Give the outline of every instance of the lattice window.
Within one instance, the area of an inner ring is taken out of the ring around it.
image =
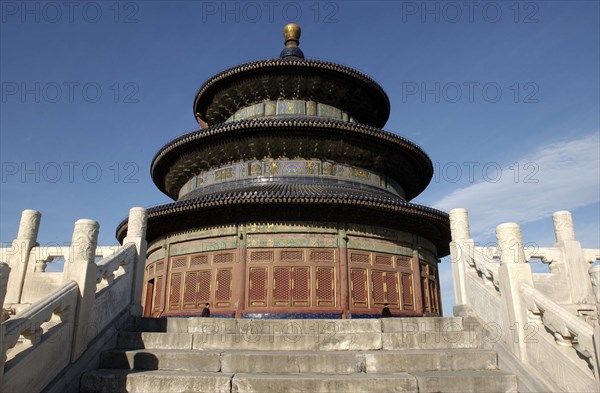
[[[197,255],[192,257],[191,256],[190,266],[197,266],[204,265],[208,264],[208,255]]]
[[[313,262],[334,262],[334,251],[332,250],[311,250],[310,253],[310,261]]]
[[[157,311],[161,309],[162,307],[162,300],[163,280],[163,276],[157,276],[156,279],[155,289],[153,303],[153,310]]]
[[[164,261],[161,261],[156,263],[156,273],[162,272],[164,267]]]
[[[386,288],[386,301],[392,306],[398,307],[399,303],[399,296],[398,277],[398,273],[394,272],[386,272],[385,278]]]
[[[412,274],[407,274],[403,273],[401,279],[402,300],[403,310],[414,310],[413,287]]]
[[[292,304],[296,306],[310,306],[310,267],[298,267],[292,269]]]
[[[267,306],[267,287],[268,271],[266,267],[262,268],[249,268],[249,289],[248,300],[249,306]]]
[[[196,302],[198,306],[203,306],[205,303],[210,302],[211,282],[211,270],[204,270],[202,271],[198,271],[197,281],[196,298]]]
[[[303,261],[303,251],[301,250],[282,250],[280,253],[280,258],[281,262],[294,262]]]
[[[372,271],[371,274],[372,285],[372,289],[373,305],[382,305],[386,302],[385,289],[385,272],[377,271]]]
[[[398,256],[397,259],[397,265],[399,268],[406,269],[412,269],[412,259],[408,257],[404,257]]]
[[[185,308],[196,308],[196,296],[197,272],[186,272],[185,277],[184,283],[183,306]]]
[[[367,273],[365,269],[351,269],[351,289],[352,305],[355,307],[368,307],[367,282]]]
[[[155,264],[153,264],[151,265],[147,268],[148,276],[149,277],[155,276],[154,275]]]
[[[274,281],[273,284],[273,302],[275,306],[280,305],[289,305],[290,298],[291,280],[291,268],[275,268],[273,276]]]
[[[350,261],[353,263],[360,263],[369,264],[370,262],[370,256],[369,254],[361,253],[356,253],[352,252],[351,254]]]
[[[234,254],[232,253],[220,253],[214,255],[214,262],[215,264],[222,263],[232,263],[234,260]]]
[[[250,261],[253,262],[269,262],[273,261],[274,257],[274,251],[270,250],[272,251],[252,251],[250,254]]]
[[[169,310],[175,310],[179,309],[181,300],[182,273],[175,273],[171,275],[170,289],[169,300]]]
[[[229,269],[221,269],[217,271],[216,278],[216,283],[215,298],[218,306],[218,302],[226,302],[230,301],[232,294],[232,290],[231,286],[232,282],[232,271]]]
[[[187,258],[185,257],[179,257],[181,258],[176,258],[172,259],[171,264],[172,269],[176,269],[185,268],[187,265]]]
[[[375,264],[378,265],[392,266],[392,255],[382,255],[380,254],[375,256]]]
[[[334,280],[335,274],[334,268],[326,267],[316,267],[316,286],[317,306],[335,306],[335,284]]]

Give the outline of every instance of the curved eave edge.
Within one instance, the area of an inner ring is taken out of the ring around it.
[[[199,143],[204,139],[209,139],[230,133],[254,131],[267,131],[274,128],[279,129],[286,127],[291,130],[303,128],[326,129],[338,132],[342,131],[354,134],[359,137],[366,137],[376,141],[390,143],[409,150],[421,158],[427,167],[426,171],[430,173],[429,178],[423,188],[427,186],[433,174],[433,164],[428,155],[415,143],[408,139],[388,131],[366,125],[326,119],[295,118],[275,119],[269,119],[261,118],[221,124],[203,129],[197,130],[171,140],[156,153],[152,160],[150,171],[151,177],[160,191],[171,197],[165,189],[164,179],[160,177],[163,173],[157,173],[157,169],[163,159],[168,159],[170,155],[177,151],[185,145],[195,143]]]
[[[163,219],[167,217],[199,212],[203,210],[237,207],[242,207],[246,208],[273,205],[279,207],[286,205],[339,207],[375,210],[384,213],[413,218],[423,220],[437,228],[442,234],[443,239],[427,239],[434,243],[438,249],[439,258],[449,254],[450,230],[449,216],[445,212],[425,206],[409,203],[391,202],[387,200],[376,200],[372,198],[363,198],[359,196],[349,196],[342,198],[301,196],[297,197],[282,195],[269,197],[248,195],[226,195],[219,198],[213,197],[194,199],[151,207],[147,210],[148,214],[148,228],[156,220]],[[127,232],[127,218],[118,225],[116,232],[116,237],[121,244]],[[198,226],[203,225],[198,221]]]
[[[347,77],[354,78],[370,86],[379,92],[386,102],[386,118],[382,120],[384,125],[389,117],[390,109],[390,103],[388,95],[379,83],[365,73],[348,66],[332,62],[312,59],[293,60],[287,59],[274,58],[255,61],[245,63],[229,68],[214,75],[202,84],[196,93],[193,105],[193,111],[195,116],[201,96],[216,85],[221,83],[225,83],[228,78],[236,78],[241,76],[245,73],[253,73],[268,69],[281,67],[306,69],[315,68],[320,68],[326,71],[339,73]],[[200,114],[205,122],[204,114]]]

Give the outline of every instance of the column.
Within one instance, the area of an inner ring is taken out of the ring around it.
[[[474,242],[471,238],[467,210],[463,208],[457,208],[451,210],[449,214],[450,218],[450,224],[452,239],[450,246],[452,269],[454,285],[455,307],[463,307],[468,303],[465,280],[466,268],[467,260],[473,256]]]
[[[36,244],[41,217],[41,213],[35,210],[23,210],[21,217],[17,238],[13,241],[11,249],[7,256],[7,261],[12,270],[11,274],[9,278],[5,302],[8,304],[20,303],[24,283],[28,266],[29,257],[32,249]]]
[[[520,227],[515,223],[507,223],[497,226],[496,233],[501,262],[499,269],[500,288],[504,305],[505,317],[510,330],[504,333],[508,335],[515,334],[506,340],[512,348],[513,352],[521,361],[526,362],[527,358],[525,338],[525,329],[528,322],[528,311],[521,299],[520,286],[525,283],[533,287],[533,281],[530,264],[526,263]]]
[[[591,297],[592,291],[588,273],[589,264],[584,259],[581,244],[575,240],[575,235],[571,213],[567,211],[558,211],[553,214],[553,221],[556,240],[555,247],[560,249],[562,253],[566,284],[569,286],[569,292],[571,296],[570,303],[575,304],[593,304],[595,300]]]
[[[79,290],[79,295],[75,317],[75,322],[73,332],[73,340],[71,358],[72,363],[78,359],[80,355],[84,352],[91,338],[90,336],[95,330],[93,326],[89,326],[89,323],[96,292],[96,277],[97,269],[95,261],[95,253],[98,239],[99,225],[96,221],[87,219],[80,219],[75,223],[70,252],[70,257],[68,263],[65,263],[63,274],[63,284],[73,280],[78,284]]]
[[[135,244],[136,250],[136,256],[134,265],[131,271],[133,278],[131,284],[132,290],[131,294],[130,309],[131,314],[135,316],[142,316],[142,294],[144,286],[144,276],[146,256],[147,246],[146,236],[147,220],[147,214],[146,209],[139,207],[134,207],[130,209],[126,236],[123,240],[123,245],[130,243]]]

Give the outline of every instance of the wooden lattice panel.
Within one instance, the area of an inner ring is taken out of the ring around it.
[[[249,280],[248,303],[249,306],[267,306],[267,288],[268,272],[268,268],[264,267],[257,268],[249,268]]]
[[[274,251],[270,250],[268,251],[251,251],[250,254],[250,261],[253,262],[272,262],[274,259]]]
[[[331,263],[335,261],[335,257],[334,250],[310,250],[309,258],[310,262],[322,262]]]
[[[367,271],[366,269],[351,269],[351,292],[352,306],[359,308],[368,308]]]
[[[164,261],[160,260],[162,261],[157,262],[156,265],[156,271],[155,269],[156,274],[157,274],[163,271],[164,267]]]
[[[176,258],[173,258],[171,262],[171,268],[174,269],[179,269],[186,268],[187,266],[187,258],[185,257],[180,257]]]
[[[230,253],[218,253],[214,255],[214,262],[215,264],[226,263],[232,263],[234,260],[234,253],[228,252]]]
[[[229,306],[231,300],[232,292],[232,273],[231,269],[218,269],[216,275],[216,283],[215,296],[216,306]]]
[[[155,287],[153,302],[153,311],[157,311],[161,309],[162,307],[162,302],[163,280],[163,276],[156,276]]]
[[[389,305],[395,307],[399,307],[399,292],[398,277],[398,273],[394,272],[386,272],[385,276],[386,292],[386,300]]]
[[[273,305],[275,306],[290,305],[291,275],[291,269],[286,267],[275,267],[273,274]]]
[[[196,291],[198,272],[186,272],[184,282],[183,305],[183,309],[190,308],[195,308],[197,304],[196,303]]]
[[[316,305],[322,307],[331,307],[335,306],[335,271],[333,267],[317,267],[316,270]]]
[[[196,298],[196,302],[198,307],[202,306],[210,301],[211,285],[211,270],[204,270],[202,271],[198,271],[197,281]]]
[[[191,257],[190,262],[190,266],[192,267],[206,265],[209,263],[208,255],[196,255]]]
[[[412,269],[412,258],[408,257],[401,256],[397,256],[396,261],[397,259],[397,264],[398,268],[405,269]]]
[[[170,282],[169,305],[169,310],[177,310],[180,308],[181,296],[182,277],[182,273],[172,273]]]
[[[385,289],[385,272],[379,271],[372,271],[371,275],[371,279],[372,295],[373,303],[375,306],[379,306],[386,302]]]
[[[412,274],[402,273],[401,280],[402,302],[402,309],[407,310],[414,310],[414,304],[413,285]]]
[[[392,255],[378,254],[375,257],[375,265],[392,266],[393,262],[393,257]]]
[[[282,250],[280,253],[280,261],[283,262],[302,262],[304,259],[304,255],[303,250]]]
[[[361,253],[351,252],[350,257],[350,262],[354,263],[369,264],[370,264],[370,255],[366,253]]]
[[[310,267],[294,267],[292,270],[292,306],[310,306]]]

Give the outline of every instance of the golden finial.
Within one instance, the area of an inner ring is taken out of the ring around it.
[[[292,47],[298,47],[301,34],[301,29],[299,25],[294,23],[290,23],[285,25],[283,30],[285,42],[285,46],[289,48]]]

